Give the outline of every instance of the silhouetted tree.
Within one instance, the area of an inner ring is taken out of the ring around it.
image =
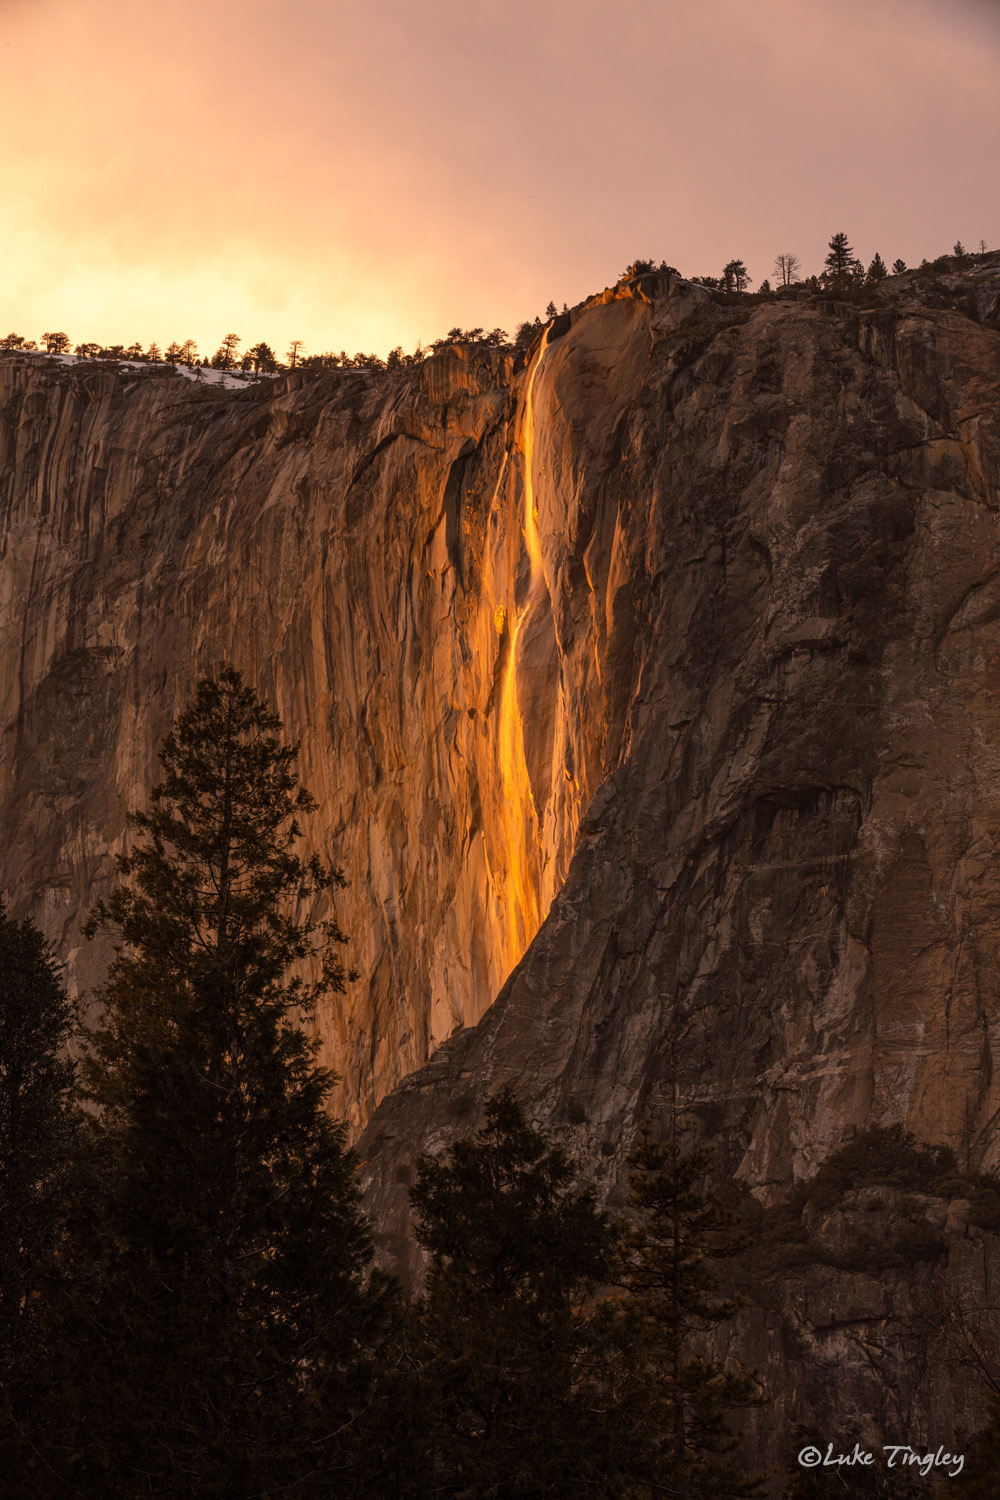
[[[161,352],[159,346],[153,341],[146,350],[145,359],[151,362],[159,362],[162,358]]]
[[[74,1411],[50,1417],[53,1445],[83,1491],[113,1498],[148,1494],[260,1497],[309,1485],[365,1493],[354,1481],[367,1463],[365,1426],[373,1379],[368,1353],[381,1313],[381,1283],[365,1287],[370,1249],[343,1127],[324,1108],[332,1082],[298,1024],[322,995],[344,989],[338,924],[295,917],[344,881],[339,871],[298,857],[299,816],[315,806],[294,775],[295,748],[280,744],[280,722],[230,667],[199,686],[160,749],[165,779],[152,791],[152,810],[131,819],[140,841],[118,867],[126,882],[96,907],[87,931],[108,926],[118,934],[116,956],[99,994],[105,1020],[91,1037],[82,1067],[92,1117],[80,1171],[88,1189],[75,1235],[80,1254],[76,1295],[64,1312],[65,1354],[57,1390],[80,1392]],[[311,955],[323,964],[321,979],[289,977]]]
[[[742,1367],[732,1373],[722,1363],[689,1356],[688,1342],[692,1333],[735,1315],[737,1302],[713,1299],[718,1282],[709,1262],[736,1254],[748,1241],[734,1230],[734,1217],[715,1196],[700,1187],[715,1158],[711,1147],[684,1148],[683,1137],[692,1123],[678,1118],[674,1110],[668,1140],[656,1142],[647,1124],[629,1160],[632,1170],[630,1202],[640,1217],[623,1235],[618,1279],[634,1300],[640,1316],[647,1353],[643,1406],[660,1435],[659,1457],[672,1463],[671,1492],[688,1497],[750,1496],[758,1493],[763,1476],[748,1476],[732,1456],[736,1444],[724,1420],[726,1410],[760,1404],[765,1399],[755,1373]]]
[[[759,288],[759,292],[766,295],[770,293],[772,289],[769,280],[765,278],[761,283]]]
[[[609,1390],[598,1391],[601,1355],[591,1312],[590,1287],[608,1276],[615,1233],[607,1216],[596,1209],[592,1193],[578,1188],[567,1155],[527,1124],[522,1107],[509,1089],[488,1101],[485,1126],[471,1139],[456,1143],[442,1160],[423,1156],[411,1198],[417,1215],[416,1236],[431,1256],[425,1294],[418,1307],[418,1358],[428,1434],[424,1458],[429,1494],[445,1496],[567,1497],[620,1494],[613,1484],[634,1457],[627,1442],[628,1429]]]
[[[336,368],[341,365],[344,356],[338,354],[333,351],[327,351],[322,353],[303,357],[301,364],[303,368]]]
[[[302,340],[293,340],[290,344],[287,356],[291,368],[294,369],[299,361],[299,357],[304,347]]]
[[[217,369],[226,370],[234,368],[237,362],[237,351],[240,340],[239,336],[230,333],[225,335],[218,349],[211,359],[211,366]]]
[[[790,285],[798,279],[801,264],[798,256],[790,252],[783,252],[776,256],[773,270],[773,274],[785,286]]]
[[[888,270],[879,253],[876,253],[868,268],[867,275],[867,280],[869,284],[876,285],[880,284],[888,275]]]
[[[746,267],[742,260],[734,259],[727,263],[723,270],[723,283],[727,291],[744,292],[751,280]]]
[[[266,342],[259,342],[249,351],[247,357],[250,361],[254,372],[262,371],[273,373],[279,368],[275,353]]]
[[[554,301],[550,300],[545,309],[545,315],[546,319],[551,319],[557,317],[557,309]]]
[[[189,338],[183,344],[180,351],[180,360],[192,368],[198,361],[198,347],[197,342]]]
[[[38,1276],[41,1262],[50,1249],[56,1222],[55,1184],[66,1157],[71,1131],[70,1098],[75,1070],[65,1054],[72,1015],[51,948],[29,920],[18,923],[10,918],[0,898],[0,1387],[5,1387],[16,1367],[23,1362],[33,1337],[31,1289]]]
[[[0,348],[7,349],[15,349],[23,347],[25,343],[23,336],[11,333],[0,339]]]
[[[897,275],[905,273],[907,269],[906,262],[898,258],[894,262],[892,268],[893,274]]]
[[[955,244],[953,248],[952,254],[962,262],[965,262],[967,255],[967,251],[962,243],[959,239]]]
[[[70,346],[70,339],[63,331],[53,333],[43,333],[42,340],[48,353],[63,354],[68,353]]]
[[[532,321],[526,321],[518,325],[516,330],[514,344],[515,349],[526,352],[531,346],[541,331],[542,327],[541,319],[537,317]]]
[[[77,356],[90,359],[100,356],[102,347],[99,344],[91,342],[76,346],[74,352]]]
[[[824,262],[831,278],[844,278],[849,272],[854,256],[854,252],[848,241],[846,234],[842,232],[833,235],[829,243],[829,250]]]

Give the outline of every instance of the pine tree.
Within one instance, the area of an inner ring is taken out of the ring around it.
[[[843,278],[848,274],[854,257],[854,252],[848,241],[846,234],[842,232],[833,235],[829,243],[829,250],[825,260],[826,267],[831,278]]]
[[[262,370],[266,372],[273,372],[279,369],[275,353],[266,342],[260,342],[249,350],[247,358],[251,361],[254,372]]]
[[[429,1493],[443,1496],[568,1497],[618,1494],[617,1479],[632,1460],[627,1426],[610,1394],[604,1320],[591,1316],[590,1288],[608,1275],[615,1234],[607,1216],[596,1209],[592,1193],[577,1189],[568,1157],[529,1126],[514,1094],[505,1089],[487,1104],[485,1125],[472,1139],[456,1143],[444,1159],[422,1158],[411,1198],[417,1213],[416,1239],[431,1254],[426,1291],[418,1311],[420,1374],[430,1431],[426,1462]]]
[[[723,283],[727,291],[744,292],[752,279],[749,275],[744,263],[739,259],[732,259],[723,269]]]
[[[8,917],[0,899],[0,1405],[13,1384],[23,1394],[44,1377],[35,1312],[40,1270],[52,1250],[58,1217],[58,1193],[72,1135],[70,1098],[75,1070],[65,1054],[71,1018],[69,1006],[50,947],[30,920],[18,924]]]
[[[97,1109],[81,1161],[74,1275],[63,1317],[69,1330],[63,1387],[83,1392],[82,1407],[55,1422],[55,1451],[104,1496],[259,1497],[289,1485],[305,1496],[329,1474],[363,1494],[365,1411],[371,1397],[370,1343],[381,1315],[382,1285],[365,1281],[371,1250],[342,1126],[324,1108],[331,1086],[299,1024],[324,995],[345,988],[336,921],[318,923],[292,915],[344,882],[340,871],[297,857],[298,817],[315,806],[292,772],[296,749],[279,743],[280,722],[228,666],[201,684],[160,749],[165,779],[152,790],[152,810],[131,819],[141,841],[118,865],[125,882],[91,916],[90,932],[107,925],[118,935],[117,953],[101,991],[105,1023],[92,1037],[83,1064],[86,1100]],[[322,977],[312,982],[289,972],[310,958],[323,963]]]
[[[893,275],[899,275],[905,273],[907,269],[906,263],[902,259],[898,258],[893,262],[892,271]]]
[[[869,284],[874,285],[880,284],[888,275],[888,270],[879,253],[876,253],[867,270],[867,279]]]
[[[735,1315],[739,1302],[714,1297],[719,1280],[708,1262],[736,1254],[748,1241],[734,1230],[735,1218],[714,1195],[698,1187],[712,1166],[714,1151],[706,1146],[684,1150],[683,1136],[690,1124],[673,1115],[668,1140],[657,1142],[647,1124],[629,1160],[633,1170],[631,1200],[639,1221],[623,1232],[618,1280],[631,1296],[640,1322],[644,1365],[637,1378],[653,1433],[662,1433],[653,1469],[659,1484],[687,1500],[734,1500],[759,1493],[763,1477],[746,1475],[733,1455],[736,1444],[725,1422],[725,1411],[759,1404],[765,1399],[754,1372],[741,1367],[733,1373],[721,1363],[689,1355],[690,1335]]]

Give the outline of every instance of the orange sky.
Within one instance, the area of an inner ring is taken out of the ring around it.
[[[862,259],[935,257],[961,238],[969,248],[1000,245],[1000,4],[995,0],[170,0],[0,0],[0,329],[35,338],[54,326],[76,341],[195,340],[210,354],[230,329],[249,343],[264,338],[283,354],[291,337],[304,339],[308,351],[411,348],[458,325],[506,326],[609,284],[637,254],[664,258],[690,274],[716,274],[729,257],[743,256],[757,285],[780,249],[798,252],[805,272],[819,270],[830,233],[844,228]]]

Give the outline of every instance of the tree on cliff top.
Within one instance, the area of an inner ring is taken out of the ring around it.
[[[798,278],[801,267],[800,257],[791,252],[778,253],[775,259],[773,273],[783,286],[788,286],[795,282]]]
[[[831,237],[828,253],[825,259],[825,265],[830,278],[843,278],[849,273],[854,256],[854,252],[848,241],[846,233],[838,232]]]
[[[238,361],[236,357],[238,346],[241,341],[239,336],[232,332],[224,336],[219,348],[211,358],[211,367],[219,369],[232,369]]]
[[[249,350],[243,361],[244,369],[251,365],[255,374],[261,370],[267,372],[274,372],[279,368],[276,356],[271,347],[265,342],[260,342]]]
[[[869,284],[877,285],[886,279],[889,273],[887,268],[880,254],[877,252],[867,270],[867,280]]]
[[[166,775],[152,791],[152,811],[131,818],[141,842],[117,863],[126,881],[91,915],[89,933],[107,925],[118,934],[116,956],[100,994],[105,1016],[82,1061],[86,1097],[99,1111],[90,1122],[76,1235],[80,1264],[70,1307],[63,1387],[86,1393],[76,1429],[55,1434],[61,1452],[77,1452],[74,1474],[105,1475],[103,1494],[133,1494],[140,1477],[152,1475],[151,1493],[259,1496],[314,1478],[333,1467],[349,1488],[358,1459],[371,1374],[368,1347],[381,1314],[381,1283],[365,1279],[371,1252],[343,1127],[324,1108],[332,1083],[298,1024],[324,994],[344,989],[340,928],[294,914],[345,882],[339,870],[297,856],[298,817],[316,806],[294,775],[295,748],[280,744],[278,720],[232,668],[198,684],[193,703],[178,719],[159,752]],[[322,977],[311,983],[289,971],[311,957],[322,964]]]
[[[727,291],[735,291],[741,293],[745,291],[751,279],[745,265],[741,259],[733,259],[723,267],[723,283]]]

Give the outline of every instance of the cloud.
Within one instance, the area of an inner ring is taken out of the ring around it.
[[[0,103],[0,132],[17,146],[0,160],[0,198],[13,229],[1,248],[1,317],[32,337],[53,320],[78,339],[127,340],[194,335],[207,350],[230,328],[278,344],[299,336],[313,349],[409,346],[456,323],[506,325],[606,284],[635,254],[659,255],[696,274],[741,254],[759,282],[778,248],[794,248],[814,270],[833,229],[846,228],[862,255],[934,256],[955,240],[1000,242],[1000,211],[984,193],[1000,143],[996,90],[1000,29],[978,0],[676,0],[502,0],[342,0],[216,0],[212,6],[177,0],[168,9],[148,0],[0,0],[6,84]]]

